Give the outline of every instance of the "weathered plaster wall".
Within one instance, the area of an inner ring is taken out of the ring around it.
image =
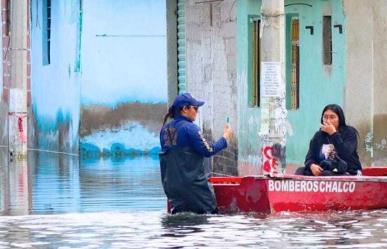
[[[83,155],[134,155],[146,153],[156,154],[159,150],[159,140],[158,135],[163,116],[167,110],[167,96],[166,23],[166,12],[165,1],[161,0],[132,1],[122,0],[103,0],[99,1],[89,0],[83,0],[84,11],[83,20],[82,46],[81,53],[82,57],[81,126],[80,130],[81,142],[81,151]]]
[[[53,0],[51,8],[51,62],[47,65],[43,65],[42,35],[43,31],[42,0],[31,0],[31,47],[32,81],[32,106],[33,116],[31,122],[35,129],[33,136],[36,140],[36,146],[40,149],[77,153],[78,149],[78,136],[80,101],[80,72],[77,66],[78,60],[77,51],[78,49],[80,17],[79,8],[80,3],[79,0],[71,1],[65,1]]]
[[[178,57],[177,48],[178,50],[177,41],[177,28],[178,30],[177,23],[177,0],[165,0],[166,8],[166,23],[167,27],[166,31],[167,41],[167,67],[168,97],[168,105],[172,104],[175,97],[178,93],[178,82],[177,84],[178,68],[177,62]]]
[[[347,77],[345,99],[346,114],[354,126],[359,129],[360,137],[359,151],[363,165],[385,165],[387,162],[387,94],[386,90],[387,82],[387,73],[386,69],[387,61],[387,2],[383,0],[370,1],[354,0],[344,0],[344,9],[347,21],[347,60],[346,65]]]
[[[387,1],[378,1],[379,5],[374,5],[373,10],[374,14],[373,19],[375,24],[374,27],[374,60],[373,64],[374,68],[374,117],[373,121],[374,127],[374,156],[372,164],[377,165],[387,165],[387,90],[386,92],[387,84],[387,8]]]
[[[249,17],[253,15],[259,15],[261,2],[262,1],[249,0],[245,1],[237,1],[237,73],[238,95],[238,120],[238,157],[239,161],[238,170],[239,175],[256,174],[259,172],[260,158],[258,134],[260,126],[260,108],[250,108],[248,105],[248,86],[251,79],[249,75],[250,73],[249,65],[251,64],[251,50],[249,42],[250,35],[249,32]]]
[[[322,48],[322,25],[323,15],[332,15],[332,25],[339,24],[346,25],[340,1],[287,0],[284,5],[286,14],[298,15],[300,31],[300,109],[288,111],[288,118],[291,128],[291,132],[287,138],[286,157],[287,163],[291,165],[302,165],[312,136],[318,130],[321,112],[324,106],[331,103],[343,104],[344,84],[344,39],[345,32],[341,35],[337,29],[332,29],[333,57],[333,62],[331,66],[323,65]],[[239,93],[239,120],[238,135],[239,161],[239,174],[260,173],[260,142],[258,136],[260,125],[260,108],[249,106],[248,86],[251,80],[251,59],[250,54],[252,54],[249,30],[249,16],[260,16],[260,0],[247,0],[238,2],[237,7],[238,11],[237,18],[238,83]],[[305,26],[314,26],[313,36]]]
[[[4,147],[8,146],[8,123],[7,119],[8,109],[8,104],[3,101],[1,101],[0,104],[0,147]]]
[[[53,0],[51,11],[51,61],[49,65],[43,65],[43,0],[32,0],[31,8],[32,18],[31,28],[32,58],[32,108],[33,114],[30,120],[31,126],[36,128],[32,137],[36,139],[38,148],[77,153],[79,136],[81,134],[82,151],[93,153],[109,152],[114,149],[120,153],[125,152],[158,150],[158,132],[162,117],[166,110],[167,94],[166,71],[166,33],[165,2],[161,0],[133,1],[101,1],[83,0],[65,1]]]
[[[8,50],[9,34],[8,30],[9,28],[9,22],[7,19],[8,13],[10,10],[6,0],[1,0],[1,13],[0,11],[2,23],[0,30],[0,35],[3,39],[0,39],[0,45],[1,49],[0,53],[2,60],[0,64],[0,73],[1,71],[0,80],[0,146],[4,147],[8,145],[8,95],[10,83],[9,62],[9,57],[4,57],[4,52]]]
[[[237,131],[237,98],[238,100],[236,81],[236,0],[228,0],[216,2],[211,2],[188,0],[186,3],[186,31],[187,65],[186,71],[187,91],[193,93],[197,98],[205,100],[206,104],[201,108],[197,122],[202,127],[205,134],[212,139],[217,139],[223,135],[223,128],[228,118],[235,132]],[[236,140],[234,140],[226,151],[214,157],[213,166],[213,171],[233,174],[237,174],[237,157]]]

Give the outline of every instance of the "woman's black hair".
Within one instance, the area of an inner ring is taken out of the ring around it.
[[[173,107],[171,107],[173,106],[169,107],[167,114],[165,115],[163,121],[163,125],[161,126],[164,126],[166,122],[169,118],[173,118],[174,116],[174,112],[175,112]]]
[[[322,112],[321,117],[321,124],[323,124],[323,118],[324,114],[327,110],[331,110],[332,111],[337,115],[338,115],[339,121],[339,128],[342,128],[347,126],[345,119],[344,113],[342,109],[339,105],[335,104],[330,104],[326,106],[325,106]]]
[[[174,106],[170,106],[167,113],[164,117],[163,121],[163,125],[162,125],[163,127],[169,118],[173,119],[177,113],[180,113],[181,111],[184,107],[185,106],[180,107],[177,111],[176,108]]]

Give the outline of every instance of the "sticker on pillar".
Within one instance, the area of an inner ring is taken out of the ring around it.
[[[18,138],[21,144],[22,143],[27,143],[27,135],[26,131],[27,119],[27,115],[25,114],[17,114],[16,117],[18,121],[17,120],[18,126]]]
[[[262,169],[263,175],[278,176],[284,175],[283,174],[284,169],[283,168],[285,164],[284,161],[285,147],[281,146],[281,145],[277,143],[272,146],[264,146],[262,149]]]
[[[279,171],[277,171],[278,161],[274,158],[272,154],[273,148],[270,146],[266,146],[262,148],[262,167],[263,175],[272,175]]]
[[[12,144],[17,145],[23,145],[27,143],[27,113],[10,113],[9,116],[9,137],[11,142],[12,140]]]

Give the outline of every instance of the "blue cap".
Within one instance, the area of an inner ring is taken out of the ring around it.
[[[206,102],[197,100],[189,93],[183,93],[176,96],[172,106],[170,106],[176,110],[184,106],[195,106],[199,107],[203,105]]]

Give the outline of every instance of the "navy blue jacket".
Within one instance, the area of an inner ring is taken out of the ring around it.
[[[179,115],[174,119],[162,128],[160,134],[160,143],[163,151],[165,152],[173,146],[177,146],[181,148],[189,147],[193,149],[197,153],[202,156],[207,157],[214,155],[227,147],[227,143],[226,139],[222,137],[214,143],[209,143],[203,136],[201,132],[199,127],[186,117]]]
[[[330,135],[320,130],[316,132],[312,139],[311,138],[309,149],[305,159],[305,170],[310,171],[310,166],[314,163],[319,165],[322,160],[320,153],[323,144],[333,144],[338,156],[345,161],[348,165],[348,173],[353,175],[357,173],[357,170],[362,170],[361,164],[357,152],[357,133],[356,129],[350,126],[340,128],[340,130],[331,135]]]
[[[182,212],[209,213],[217,213],[215,197],[212,188],[208,182],[208,172],[206,172],[204,165],[204,157],[209,157],[227,147],[227,142],[223,137],[213,144],[208,143],[201,134],[199,127],[186,117],[179,115],[161,129],[160,136],[162,151],[159,155],[160,159],[160,166],[161,178],[164,191],[172,205],[172,213]]]

